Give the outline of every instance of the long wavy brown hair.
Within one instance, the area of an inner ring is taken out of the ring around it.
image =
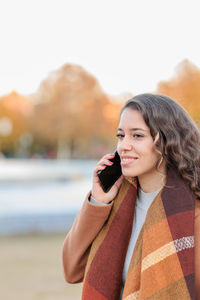
[[[165,159],[167,169],[171,168],[171,167],[176,169],[181,177],[188,183],[191,190],[194,194],[196,198],[200,200],[200,133],[197,126],[185,110],[174,100],[167,96],[159,94],[151,94],[147,93],[138,95],[127,101],[121,111],[121,114],[126,108],[130,108],[139,111],[143,117],[149,129],[156,146],[157,150],[160,154],[160,159]],[[159,159],[157,166],[157,168],[161,161]]]

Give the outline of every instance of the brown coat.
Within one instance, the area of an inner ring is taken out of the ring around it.
[[[98,206],[91,203],[88,201],[89,193],[84,202],[81,210],[77,216],[72,227],[67,236],[64,242],[63,251],[63,261],[64,273],[66,281],[70,283],[75,283],[80,282],[83,280],[85,268],[90,250],[91,245],[93,241],[109,216],[113,203],[113,202],[105,206]],[[196,199],[195,212],[195,280],[196,296],[196,300],[200,300],[200,201]]]

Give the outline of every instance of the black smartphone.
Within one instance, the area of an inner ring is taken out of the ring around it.
[[[103,170],[98,171],[97,175],[98,175],[100,182],[102,188],[104,192],[108,192],[113,185],[121,175],[122,173],[121,168],[120,159],[119,155],[117,151],[114,152],[115,155],[113,159],[108,159],[113,162],[113,165],[109,166],[105,166],[107,167]]]

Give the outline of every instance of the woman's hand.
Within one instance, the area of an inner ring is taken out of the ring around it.
[[[97,173],[99,173],[97,172],[106,168],[106,166],[112,166],[113,162],[110,161],[109,159],[115,158],[113,157],[116,155],[112,154],[106,154],[97,164],[97,165],[94,171],[93,177],[92,196],[97,202],[105,203],[106,204],[113,200],[117,194],[118,191],[123,179],[123,178],[122,174],[120,177],[111,188],[107,193],[104,192],[100,184],[100,182]]]

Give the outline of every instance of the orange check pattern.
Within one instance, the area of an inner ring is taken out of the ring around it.
[[[153,201],[148,211],[145,222],[140,233],[133,252],[124,288],[123,296],[123,300],[191,300],[195,300],[194,290],[194,198],[186,183],[178,175],[175,170],[170,169],[168,172],[166,185],[160,192]],[[92,245],[86,268],[82,296],[82,300],[119,300],[119,295],[121,290],[123,266],[131,233],[134,212],[137,195],[137,185],[136,181],[124,180],[117,197],[116,197],[112,211],[108,220],[94,241]]]

